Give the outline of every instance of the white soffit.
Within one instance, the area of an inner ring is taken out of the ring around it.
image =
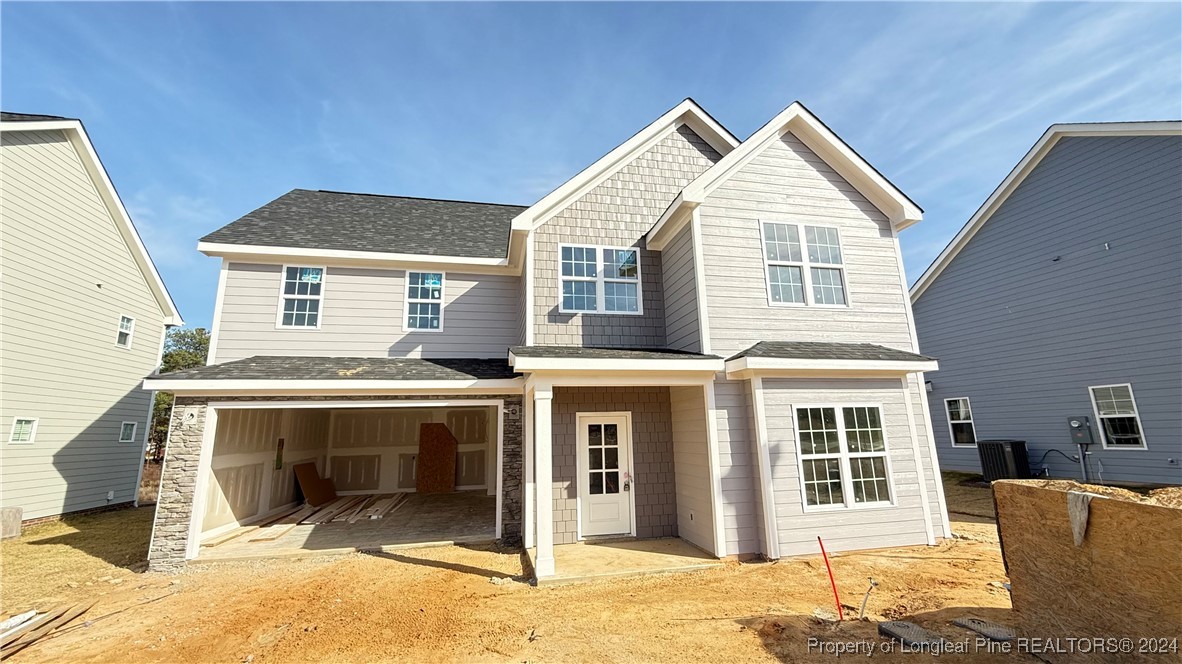
[[[972,238],[991,216],[1017,188],[1059,141],[1063,137],[1135,136],[1182,135],[1182,122],[1176,121],[1154,122],[1078,123],[1051,125],[1040,138],[925,271],[910,290],[911,301],[915,302]]]

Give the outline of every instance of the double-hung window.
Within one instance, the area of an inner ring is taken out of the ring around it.
[[[281,305],[279,313],[278,327],[287,328],[320,328],[321,306],[325,269],[320,267],[285,266],[281,288]]]
[[[1104,448],[1123,449],[1145,449],[1146,445],[1138,412],[1133,395],[1131,384],[1095,386],[1089,388],[1093,404],[1098,420]]]
[[[38,422],[37,418],[14,417],[10,432],[9,443],[23,443],[28,444],[35,442],[36,431]]]
[[[975,429],[969,399],[965,398],[952,398],[945,400],[946,411],[948,419],[952,446],[957,447],[976,447]]]
[[[121,316],[118,327],[117,332],[116,344],[123,348],[130,348],[131,346],[134,330],[134,318],[127,316]]]
[[[774,305],[846,306],[848,302],[840,238],[837,228],[777,222],[763,222],[761,227],[769,302]]]
[[[431,331],[439,331],[443,329],[443,303],[444,273],[408,271],[407,276],[406,307],[406,331],[418,330]]]
[[[642,314],[642,291],[638,249],[592,246],[560,245],[560,279],[561,283],[560,312],[575,313]]]
[[[830,508],[859,506],[890,505],[892,500],[884,433],[880,409],[876,406],[812,406],[796,408],[796,415],[801,467],[802,486],[806,508]]]

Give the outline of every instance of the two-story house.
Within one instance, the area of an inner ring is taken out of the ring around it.
[[[1012,439],[1025,441],[1030,469],[1037,476],[1066,477],[1094,483],[1182,484],[1182,121],[1067,124],[1051,125],[915,284],[911,292],[918,332],[925,348],[941,358],[940,371],[928,377],[938,453],[943,467],[980,472],[977,440]],[[1078,439],[1069,422],[1077,422]]]
[[[0,449],[0,495],[5,510],[20,509],[23,520],[38,520],[68,513],[135,504],[147,440],[153,396],[141,388],[142,378],[158,368],[167,328],[183,322],[79,119],[5,112],[0,114],[0,339],[0,421],[4,426]]]
[[[290,464],[310,460],[344,492],[410,492],[423,423],[445,424],[458,439],[456,485],[467,490],[473,535],[525,543],[539,579],[555,574],[555,547],[605,537],[679,537],[715,557],[777,557],[816,552],[818,535],[834,550],[934,543],[949,532],[921,373],[938,365],[918,352],[897,233],[921,219],[921,210],[798,102],[793,104],[742,143],[691,100],[686,100],[529,208],[317,191],[295,190],[202,239],[199,250],[223,259],[209,366],[148,379],[148,386],[177,394],[150,560],[160,570],[198,555],[201,541],[294,504]],[[423,519],[454,508],[455,496],[421,495],[414,506]]]

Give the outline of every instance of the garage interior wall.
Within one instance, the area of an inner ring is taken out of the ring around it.
[[[444,408],[363,408],[329,409],[299,408],[223,409],[219,411],[210,468],[205,470],[209,481],[201,530],[206,537],[294,505],[298,497],[293,465],[312,461],[321,475],[332,478],[339,494],[413,492],[421,423],[445,423],[457,439],[457,490],[481,489],[495,495],[497,418],[495,406]],[[284,439],[281,467],[276,469],[279,439]]]

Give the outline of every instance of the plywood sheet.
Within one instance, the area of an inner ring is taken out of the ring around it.
[[[1012,598],[1021,636],[1060,639],[1091,637],[1141,639],[1182,635],[1182,546],[1182,508],[1132,501],[1118,494],[1098,495],[1090,500],[1086,529],[1081,545],[1075,545],[1068,509],[1068,488],[1037,481],[999,481],[993,485],[1003,552],[1012,586]],[[1040,653],[1050,662],[1143,662],[1144,653],[1097,652]]]
[[[333,500],[337,497],[333,483],[329,480],[321,479],[314,463],[309,462],[294,465],[293,470],[307,503],[313,506],[320,506]]]
[[[423,423],[420,429],[420,448],[417,461],[416,491],[422,494],[454,492],[455,486],[458,442],[446,425],[441,423]]]

